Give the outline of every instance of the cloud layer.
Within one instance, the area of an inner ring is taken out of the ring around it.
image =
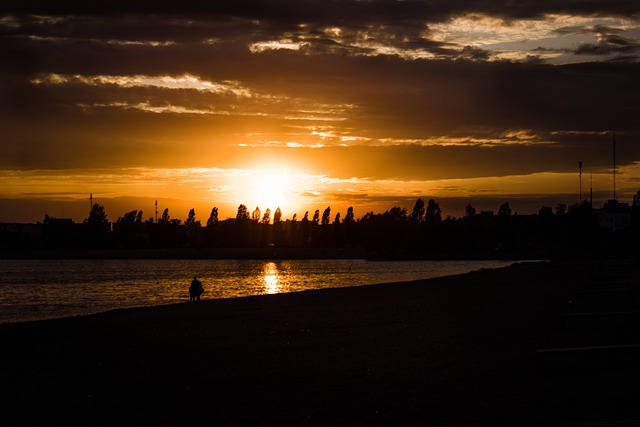
[[[640,159],[638,117],[640,89],[640,3],[633,1],[594,2],[590,1],[279,1],[192,2],[109,1],[74,5],[37,1],[5,1],[0,7],[0,167],[4,170],[46,170],[90,168],[213,168],[223,170],[273,167],[340,179],[393,180],[403,183],[458,179],[474,179],[574,172],[578,160],[598,174],[611,168],[611,143],[615,131],[620,167],[631,166]],[[632,177],[626,176],[628,187],[632,192]],[[408,198],[421,187],[416,183]]]

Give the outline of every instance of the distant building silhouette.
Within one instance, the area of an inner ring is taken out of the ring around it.
[[[631,209],[628,203],[621,203],[614,199],[610,199],[607,203],[605,203],[601,209],[595,210],[596,220],[601,227],[610,231],[620,231],[628,228],[631,224]]]

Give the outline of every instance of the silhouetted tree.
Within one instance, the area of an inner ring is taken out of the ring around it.
[[[246,220],[250,219],[250,218],[247,207],[243,204],[240,204],[238,208],[237,213],[236,219],[239,220]]]
[[[97,203],[94,203],[88,217],[84,222],[86,229],[86,233],[85,237],[87,240],[85,244],[91,247],[103,247],[108,244],[110,230],[107,215],[103,206]]]
[[[272,228],[270,225],[271,216],[271,212],[269,208],[267,208],[259,224],[255,224],[259,227],[258,229],[260,246],[268,246],[271,242],[271,236]]]
[[[231,246],[242,247],[250,246],[254,244],[252,240],[252,226],[255,222],[251,220],[249,212],[245,204],[239,205],[236,217],[236,222],[232,229],[233,231],[229,237],[228,241]]]
[[[195,209],[193,208],[189,211],[187,219],[184,224],[187,231],[185,235],[185,241],[186,245],[194,247],[200,247],[204,244],[203,236],[200,231],[201,223],[200,221],[196,219]]]
[[[208,227],[211,226],[218,224],[218,209],[217,207],[213,207],[213,208],[208,219],[206,224]]]
[[[210,214],[209,218],[207,219],[206,226],[205,237],[206,243],[209,247],[213,247],[217,246],[223,237],[221,227],[219,226],[218,209],[217,207],[213,207]]]
[[[512,250],[513,247],[516,240],[515,231],[512,226],[512,211],[507,201],[500,205],[498,210],[496,224],[496,236],[498,245],[501,250]]]
[[[425,206],[424,201],[420,198],[418,198],[414,205],[412,212],[409,219],[415,222],[420,222],[424,221],[425,213]]]
[[[282,218],[282,212],[279,206],[274,213],[273,226],[273,243],[278,246],[284,246],[288,244],[286,234],[284,230]]]
[[[290,224],[290,228],[289,239],[292,244],[295,245],[298,243],[298,232],[297,217],[297,213],[294,213],[291,220]]]
[[[331,209],[332,208],[328,207],[323,211],[321,222],[322,225],[327,225],[330,223],[330,219]]]
[[[388,256],[397,256],[405,250],[405,231],[408,225],[407,218],[407,209],[396,206],[380,215],[372,212],[366,213],[358,223],[360,231],[360,238],[363,246],[370,251],[376,252]]]
[[[405,221],[407,218],[407,210],[404,208],[398,207],[396,206],[385,212],[383,216],[387,217],[394,221]]]
[[[124,214],[123,216],[117,219],[115,224],[132,224],[136,223],[136,219],[138,218],[138,212],[137,210],[133,210]]]
[[[107,215],[103,206],[97,203],[93,204],[93,205],[88,217],[85,221],[85,223],[93,225],[98,224],[104,224],[108,223]]]
[[[316,210],[314,213],[312,221],[313,224],[318,225],[320,220],[320,217],[319,210]]]
[[[157,221],[161,224],[169,224],[170,222],[169,208],[165,208],[162,214],[160,219]]]
[[[270,218],[271,212],[269,208],[267,208],[262,219],[262,223],[265,224],[269,224],[270,222]]]
[[[195,227],[199,227],[201,225],[200,221],[196,221],[195,216],[195,208],[194,210],[193,208],[189,211],[187,220],[185,222],[185,226],[189,228]]]
[[[305,247],[309,245],[310,241],[310,222],[308,216],[310,212],[306,211],[301,222],[300,227],[300,231],[298,236],[299,244],[300,245]]]
[[[354,211],[351,205],[347,210],[343,223],[345,224],[345,241],[347,245],[352,246],[356,244],[357,240],[357,224],[355,220]]]
[[[442,212],[440,207],[438,203],[434,199],[430,199],[427,204],[425,220],[430,223],[437,222],[441,221],[442,217]]]
[[[280,207],[278,207],[275,212],[274,215],[274,224],[279,223],[281,222],[282,214]]]
[[[512,211],[508,203],[509,202],[505,202],[501,205],[500,206],[498,212],[498,216],[510,216],[512,213]]]
[[[372,211],[371,211],[364,214],[360,221],[363,222],[374,218],[375,216],[374,212]]]
[[[50,225],[55,219],[55,218],[45,213],[43,221],[43,225]]]
[[[538,211],[538,215],[541,217],[545,218],[549,218],[553,216],[553,209],[549,206],[542,206]]]
[[[338,211],[335,216],[334,220],[332,224],[333,231],[332,242],[331,246],[338,247],[343,247],[346,242],[346,225],[341,222],[341,215]]]
[[[567,212],[567,205],[562,203],[561,203],[556,206],[555,213],[558,216],[562,216],[566,214]]]
[[[252,218],[251,219],[256,222],[259,222],[261,218],[261,211],[259,207],[256,207],[252,214]]]
[[[465,217],[470,218],[475,216],[476,214],[476,209],[470,204],[468,204],[465,208]]]
[[[344,222],[348,224],[350,223],[354,223],[355,222],[354,211],[352,206],[350,206],[347,210],[347,212],[345,216]]]
[[[129,247],[133,246],[136,234],[141,228],[141,215],[142,211],[133,210],[118,218],[114,224],[114,233],[117,244],[125,247]]]

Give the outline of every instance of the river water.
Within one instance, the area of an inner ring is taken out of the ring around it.
[[[357,259],[353,260],[293,260],[271,261],[249,260],[0,260],[0,323],[39,320],[97,313],[115,309],[176,303],[188,301],[188,285],[195,274],[205,287],[204,299],[241,297],[318,289],[415,280],[458,274],[486,268],[498,268],[510,265],[513,261],[372,261]]]

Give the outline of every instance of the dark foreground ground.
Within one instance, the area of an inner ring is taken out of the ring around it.
[[[425,281],[194,303],[112,312],[93,316],[22,324],[0,325],[0,424],[6,426],[31,425],[99,426],[148,425],[550,425],[637,425],[640,421],[640,367],[636,263],[611,261],[604,263],[521,264],[509,268]]]

